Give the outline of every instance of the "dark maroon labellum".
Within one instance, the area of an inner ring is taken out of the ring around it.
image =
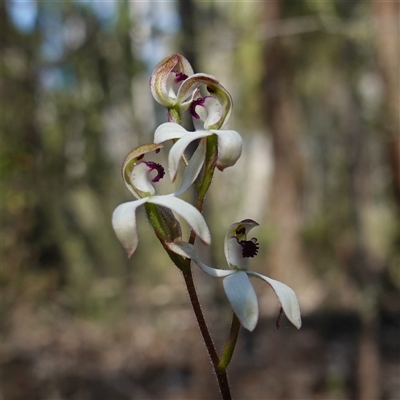
[[[245,258],[252,258],[258,254],[259,247],[259,243],[258,243],[256,238],[253,238],[249,241],[240,241],[236,238],[239,244],[241,245],[242,249],[242,256]]]
[[[192,102],[189,107],[189,111],[194,118],[199,119],[200,119],[200,116],[196,113],[195,109],[197,105],[203,105],[205,101],[205,98],[199,98],[197,99],[192,101]]]
[[[150,161],[144,161],[145,164],[149,167],[150,171],[154,170],[154,169],[158,172],[156,176],[150,181],[154,182],[158,182],[163,178],[165,174],[165,170],[164,169],[160,164]]]
[[[187,79],[189,77],[185,74],[180,72],[176,73],[175,74],[175,82],[178,83]]]

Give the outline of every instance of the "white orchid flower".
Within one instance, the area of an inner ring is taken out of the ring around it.
[[[154,143],[162,143],[168,140],[174,139],[178,139],[170,150],[168,162],[170,179],[174,181],[176,177],[181,158],[185,150],[191,142],[198,139],[202,139],[195,151],[205,155],[206,146],[206,142],[205,138],[214,134],[218,136],[218,152],[216,166],[221,171],[228,167],[233,166],[240,157],[242,150],[242,139],[239,133],[233,130],[222,130],[220,129],[226,122],[231,112],[231,98],[227,91],[220,86],[218,88],[207,86],[207,89],[214,94],[203,97],[199,97],[193,100],[189,108],[194,120],[194,124],[197,130],[193,132],[188,131],[178,124],[172,122],[168,122],[161,125],[155,130]],[[198,90],[196,95],[199,96]]]
[[[171,56],[167,57],[158,63],[154,69],[150,79],[150,90],[155,100],[159,103],[169,108],[177,107],[182,110],[186,110],[190,105],[197,92],[198,87],[202,85],[210,85],[210,87],[218,87],[219,83],[217,79],[211,75],[200,73],[194,74],[192,67],[186,58],[179,54],[174,54]]]
[[[125,249],[129,257],[135,252],[138,244],[138,235],[136,223],[136,209],[140,206],[146,203],[150,203],[167,208],[183,217],[204,243],[210,244],[211,240],[210,232],[202,215],[195,207],[179,198],[177,196],[186,191],[193,182],[198,173],[195,163],[185,176],[181,185],[177,192],[167,195],[156,195],[153,183],[157,183],[165,174],[164,169],[161,165],[152,161],[144,161],[145,154],[155,151],[157,154],[162,147],[160,144],[149,144],[140,147],[130,152],[123,162],[122,169],[122,177],[127,187],[137,200],[121,204],[114,210],[112,218],[112,224],[117,237]]]
[[[169,243],[168,246],[174,252],[184,257],[192,259],[203,271],[214,277],[225,277],[223,281],[224,290],[233,309],[243,327],[251,331],[253,331],[258,321],[259,314],[257,297],[254,289],[249,280],[249,276],[260,278],[269,284],[275,292],[281,307],[281,312],[285,313],[290,322],[299,330],[302,324],[301,319],[299,302],[295,293],[291,288],[280,282],[255,272],[248,270],[249,259],[257,255],[259,245],[256,238],[247,241],[247,235],[250,230],[259,224],[254,221],[247,219],[231,225],[226,233],[224,245],[225,254],[230,270],[215,269],[206,265],[198,258],[193,245],[185,242],[177,242]]]

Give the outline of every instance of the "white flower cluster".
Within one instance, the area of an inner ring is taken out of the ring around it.
[[[232,112],[232,100],[230,95],[215,77],[200,73],[195,74],[188,61],[182,55],[174,54],[160,62],[154,69],[150,82],[150,89],[155,100],[168,108],[168,121],[157,128],[154,135],[154,143],[143,145],[129,153],[122,164],[122,174],[125,184],[136,200],[119,205],[113,213],[112,224],[118,238],[130,257],[135,251],[138,244],[138,238],[136,222],[136,210],[140,205],[150,204],[171,210],[185,219],[199,238],[206,244],[210,244],[211,236],[206,223],[199,209],[179,198],[185,191],[206,174],[205,167],[213,156],[214,162],[213,166],[221,170],[234,165],[241,155],[242,147],[242,139],[239,133],[233,130],[222,130]],[[267,282],[275,292],[280,303],[282,311],[296,328],[301,328],[301,320],[299,302],[293,290],[282,283],[252,271],[248,270],[249,259],[257,255],[258,245],[256,238],[247,239],[248,232],[258,224],[251,220],[243,220],[230,226],[225,237],[225,254],[230,270],[215,269],[204,264],[197,255],[192,244],[175,237],[163,243],[166,248],[178,255],[192,260],[204,271],[214,277],[224,277],[223,285],[230,303],[242,326],[251,331],[255,328],[258,320],[258,300],[248,277],[257,277]],[[182,157],[187,161],[182,181],[177,191],[167,195],[156,195],[154,184],[164,177],[164,168],[158,163],[146,159],[150,153],[154,155],[160,151],[167,140],[175,140],[168,156],[168,174],[171,182],[175,181]],[[188,131],[180,124],[183,112],[191,113],[195,131]],[[185,156],[185,150],[193,140],[200,140],[197,148],[188,161]],[[212,138],[217,141],[216,152],[210,156],[207,152],[208,140]]]

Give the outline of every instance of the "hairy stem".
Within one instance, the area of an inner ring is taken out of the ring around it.
[[[232,400],[226,369],[219,368],[221,361],[218,355],[213,341],[204,317],[194,283],[189,259],[184,266],[179,258],[176,263],[173,257],[169,254],[171,258],[182,272],[190,299],[207,351],[212,362],[213,368],[217,378],[222,400]],[[211,183],[217,158],[217,138],[213,136],[207,138],[207,144],[206,157],[204,171],[201,182],[197,182],[197,193],[195,205],[198,210],[202,213],[204,200]],[[181,124],[181,114],[175,110],[169,110],[168,118],[170,122],[174,122]],[[193,244],[197,234],[192,230],[190,234],[189,243]],[[184,155],[183,161],[185,165],[189,164],[187,159]]]
[[[198,324],[209,355],[211,359],[215,373],[217,378],[222,399],[225,400],[231,400],[231,396],[229,384],[227,376],[226,369],[219,369],[220,361],[221,363],[210,334],[203,314],[194,284],[191,268],[183,272],[183,274],[190,299]]]

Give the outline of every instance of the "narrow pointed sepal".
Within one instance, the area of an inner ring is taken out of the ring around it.
[[[223,283],[224,289],[230,303],[242,326],[248,330],[253,331],[258,321],[259,312],[258,311],[258,300],[254,289],[245,271],[236,271],[229,276],[223,279]]]
[[[168,161],[169,175],[172,182],[176,179],[176,177],[180,163],[181,158],[184,152],[188,146],[192,141],[206,137],[212,135],[212,133],[207,131],[196,131],[194,132],[189,132],[175,143],[172,147],[170,151]]]
[[[147,202],[148,198],[138,200],[121,204],[114,211],[112,217],[112,222],[113,228],[119,241],[120,241],[128,255],[128,258],[132,256],[136,249],[139,241],[138,236],[136,221],[136,209],[141,205]]]
[[[297,329],[301,328],[302,323],[301,319],[300,306],[298,299],[294,291],[288,286],[280,282],[267,277],[258,273],[249,270],[247,274],[255,276],[263,280],[269,284],[275,292],[277,296],[282,309],[288,319]]]
[[[177,197],[179,196],[188,190],[194,182],[200,173],[202,167],[204,163],[206,154],[206,142],[201,140],[196,150],[193,154],[185,170],[181,185],[177,191],[173,194]]]
[[[188,258],[192,260],[205,272],[211,276],[216,277],[224,277],[235,273],[235,271],[229,270],[223,270],[217,269],[210,267],[203,263],[201,261],[198,257],[192,244],[185,242],[181,241],[179,242],[175,242],[167,243],[168,248],[175,253],[183,257]]]
[[[154,134],[154,143],[162,143],[168,140],[179,139],[189,133],[185,128],[178,124],[173,122],[167,122],[160,125],[156,130]]]

